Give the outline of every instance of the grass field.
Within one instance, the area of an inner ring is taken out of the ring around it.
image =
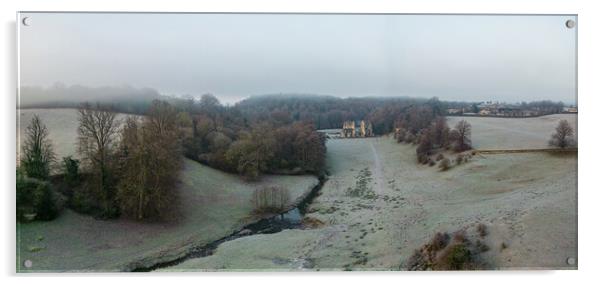
[[[482,241],[491,249],[480,256],[489,268],[507,269],[542,268],[576,269],[565,261],[577,256],[576,200],[577,188],[577,158],[575,154],[524,153],[514,154],[477,155],[468,162],[442,172],[435,168],[416,164],[415,146],[395,143],[391,137],[328,140],[327,164],[330,174],[319,195],[309,207],[307,217],[320,220],[325,224],[318,228],[285,230],[279,233],[251,235],[223,243],[212,256],[190,260],[162,271],[217,270],[403,270],[409,256],[436,232],[466,230],[470,237],[476,236],[475,226],[481,223],[487,226],[489,234]],[[250,218],[250,192],[259,185],[245,183],[234,177],[187,160],[180,187],[182,218],[174,224],[142,224],[124,220],[98,221],[66,210],[56,221],[18,225],[19,268],[25,258],[33,261],[33,270],[124,270],[178,256],[190,245],[206,243],[228,234]],[[473,128],[473,141],[477,147],[491,149],[544,147],[559,118],[554,116],[526,119],[469,118]],[[262,184],[287,184],[296,196],[317,184],[316,178],[297,176],[269,176],[262,180]]]
[[[140,223],[122,219],[105,221],[78,214],[69,210],[64,210],[58,218],[50,222],[40,222],[17,224],[17,270],[21,272],[34,271],[120,271],[149,266],[157,262],[171,260],[183,254],[194,245],[202,245],[228,235],[254,219],[251,200],[253,190],[265,185],[279,185],[289,188],[292,200],[305,195],[318,183],[317,177],[309,176],[264,176],[260,182],[249,183],[242,180],[236,175],[228,174],[202,165],[190,160],[185,160],[179,187],[173,190],[178,194],[180,211],[177,219],[169,222],[157,223]],[[59,155],[64,156],[74,153],[75,132],[76,122],[75,110],[65,109],[61,110],[21,110],[23,118],[30,118],[35,111],[48,126],[51,138]],[[31,260],[33,265],[30,269],[23,266],[24,260]]]
[[[406,261],[413,251],[429,240],[435,232],[465,230],[469,236],[475,237],[477,223],[485,223],[489,232],[483,242],[491,249],[480,256],[489,268],[507,269],[520,268],[574,268],[566,264],[567,257],[577,257],[576,204],[576,172],[577,160],[575,155],[560,156],[541,153],[477,156],[467,163],[454,167],[446,172],[441,172],[435,167],[416,165],[415,146],[398,144],[390,137],[361,139],[334,139],[328,141],[327,164],[332,175],[322,189],[322,194],[314,200],[306,216],[324,221],[325,226],[319,228],[288,230],[274,234],[249,236],[221,244],[214,255],[190,260],[165,270],[364,270],[397,270],[405,268]],[[502,242],[508,247],[502,250]]]
[[[560,120],[567,120],[572,125],[575,132],[575,138],[577,138],[577,114],[556,114],[547,116],[528,118],[506,118],[484,117],[448,117],[448,125],[453,128],[460,120],[465,120],[471,124],[472,128],[472,138],[473,146],[478,149],[524,149],[547,148],[550,137],[555,131],[556,126]]]

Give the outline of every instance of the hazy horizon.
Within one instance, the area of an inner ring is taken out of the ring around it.
[[[163,95],[176,96],[214,94],[223,102],[231,104],[254,95],[277,94],[312,94],[342,97],[390,97],[439,98],[446,101],[497,101],[511,103],[525,101],[550,100],[576,104],[575,74],[576,29],[567,29],[564,24],[569,19],[577,20],[574,16],[379,15],[256,14],[160,14],[28,13],[20,15],[30,17],[30,26],[20,25],[20,85],[49,87],[58,82],[95,88],[110,86],[131,86],[137,88],[153,88]]]

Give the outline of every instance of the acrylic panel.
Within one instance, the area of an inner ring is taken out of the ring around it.
[[[204,13],[142,13],[20,12],[17,16],[19,66],[18,73],[16,206],[17,272],[210,271],[384,271],[433,270],[577,269],[577,15]]]

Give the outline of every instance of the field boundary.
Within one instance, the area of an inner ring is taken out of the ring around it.
[[[563,149],[557,148],[545,148],[541,149],[492,149],[480,150],[476,149],[471,151],[478,154],[496,154],[517,153],[530,153],[537,152],[560,153],[576,153],[578,152],[578,148],[567,148]]]

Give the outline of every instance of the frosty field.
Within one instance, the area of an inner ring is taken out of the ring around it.
[[[461,120],[465,120],[472,125],[473,146],[478,149],[528,149],[547,148],[548,141],[555,128],[560,120],[567,120],[575,131],[575,138],[577,138],[577,114],[555,114],[545,116],[529,118],[507,118],[485,117],[471,117],[467,116],[457,117],[448,117],[448,123],[451,128]]]
[[[489,233],[483,242],[491,249],[480,256],[489,268],[505,269],[544,268],[572,268],[566,261],[577,254],[576,225],[576,155],[557,156],[545,153],[534,153],[476,156],[470,162],[454,167],[446,172],[441,172],[435,167],[417,166],[414,146],[397,144],[391,137],[361,139],[334,139],[328,141],[327,162],[331,175],[305,216],[323,221],[324,226],[305,230],[293,229],[274,234],[248,236],[222,244],[212,256],[194,259],[164,270],[353,270],[404,270],[408,257],[438,231],[454,232],[465,229],[469,236],[476,236],[475,228],[478,223],[486,224]],[[349,189],[363,188],[363,194],[351,197]],[[503,242],[508,248],[502,249]]]
[[[470,238],[477,236],[476,225],[485,224],[489,233],[482,241],[491,249],[478,256],[489,269],[514,269],[541,268],[570,269],[578,266],[567,264],[567,258],[577,258],[577,154],[531,153],[476,155],[467,162],[443,172],[437,168],[416,164],[416,146],[396,143],[392,137],[383,137],[328,140],[326,162],[329,175],[319,194],[308,207],[305,219],[314,221],[304,229],[290,229],[271,234],[254,234],[222,243],[211,256],[191,259],[161,271],[281,270],[405,270],[411,254],[439,231],[453,232],[465,230]],[[283,185],[290,189],[293,200],[308,193],[319,182],[314,176],[266,176],[258,183],[248,183],[235,176],[186,160],[179,188],[180,218],[171,223],[140,223],[123,219],[101,221],[65,209],[55,221],[17,224],[17,271],[117,271],[130,270],[177,258],[193,246],[206,244],[228,235],[253,219],[251,202],[252,190],[263,185]],[[544,148],[557,122],[572,115],[555,115],[530,119],[466,118],[473,125],[472,138],[477,149]],[[74,153],[76,120],[74,110],[22,110],[22,118],[31,117],[31,112],[38,112],[48,127],[59,157]],[[34,266],[28,270],[21,265],[28,259]],[[449,125],[453,126],[458,117],[449,117]]]

